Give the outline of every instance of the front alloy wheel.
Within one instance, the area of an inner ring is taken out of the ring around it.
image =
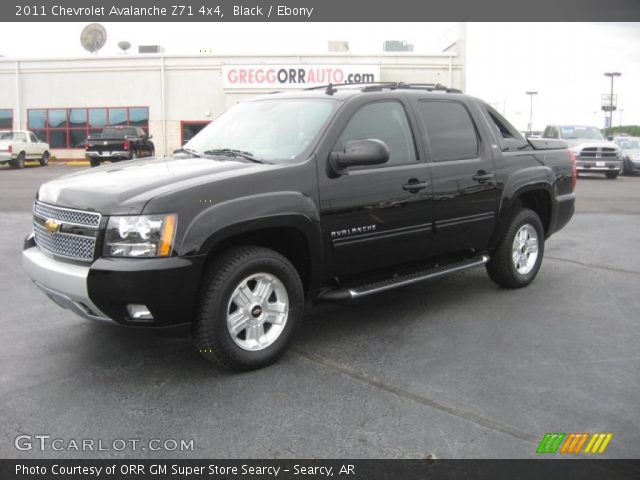
[[[211,262],[204,273],[194,320],[193,335],[196,348],[208,360],[238,371],[257,369],[271,364],[283,355],[292,338],[296,326],[301,322],[304,311],[304,292],[298,272],[289,260],[277,252],[263,247],[245,246],[231,249],[223,253]]]
[[[280,280],[271,274],[261,272],[247,277],[241,281],[232,294],[228,304],[226,321],[229,333],[234,343],[244,350],[253,351],[263,350],[273,344],[281,335],[287,322],[289,307],[289,302],[286,289]]]

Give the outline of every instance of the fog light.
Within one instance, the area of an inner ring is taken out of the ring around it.
[[[134,304],[127,305],[127,309],[130,319],[136,321],[153,321],[154,319],[151,313],[146,305]]]

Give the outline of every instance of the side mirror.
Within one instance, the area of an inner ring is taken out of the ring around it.
[[[612,136],[607,136],[607,140],[609,141],[613,141],[614,137]]]
[[[347,168],[355,166],[368,166],[386,163],[390,157],[390,152],[386,143],[378,139],[363,139],[361,140],[355,140],[351,141],[346,144],[343,152],[331,152],[329,159],[330,166],[337,174],[341,175],[348,174]]]
[[[148,134],[147,139],[152,139],[153,137],[153,135],[149,135]]]

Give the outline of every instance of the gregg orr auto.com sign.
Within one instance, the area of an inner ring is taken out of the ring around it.
[[[285,65],[224,65],[222,69],[224,88],[233,89],[294,88],[303,88],[329,84],[373,82],[379,81],[380,69],[379,65],[313,65],[287,64]]]

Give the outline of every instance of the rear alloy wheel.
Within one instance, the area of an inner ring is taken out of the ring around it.
[[[227,251],[210,264],[204,275],[194,323],[194,342],[200,353],[208,360],[234,370],[244,371],[264,367],[276,361],[285,351],[292,337],[295,328],[301,321],[304,311],[304,295],[300,279],[293,265],[284,257],[275,251],[260,247],[240,247]]]
[[[21,169],[25,167],[25,154],[26,153],[23,152],[19,153],[16,159],[11,161],[10,160],[10,165],[14,168]]]
[[[50,152],[44,152],[39,162],[41,166],[45,166],[48,165],[50,156],[49,153]]]
[[[537,274],[542,261],[544,249],[544,231],[539,216],[531,209],[522,209],[513,216],[506,229],[500,242],[494,251],[487,266],[487,270],[490,277],[494,282],[506,288],[521,288],[531,283]]]
[[[605,172],[606,178],[611,179],[616,179],[618,176],[620,172],[618,171]]]

